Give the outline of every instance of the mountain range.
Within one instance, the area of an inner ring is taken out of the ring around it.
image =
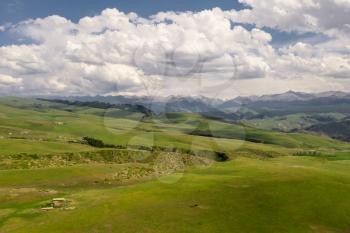
[[[347,129],[350,129],[350,93],[339,92],[306,93],[300,92],[289,91],[285,93],[269,95],[241,97],[241,96],[228,100],[216,99],[200,96],[191,97],[177,96],[162,97],[138,96],[91,96],[51,97],[46,99],[77,102],[81,105],[85,102],[92,104],[101,103],[107,103],[111,105],[126,106],[133,109],[138,109],[155,114],[160,114],[172,112],[197,113],[209,118],[218,118],[230,122],[238,122],[250,125],[254,127],[287,132],[295,132],[304,131],[319,134],[327,135],[331,137],[343,140],[350,140],[350,135]]]
[[[280,110],[282,109],[292,111],[297,107],[301,108],[310,105],[314,107],[323,107],[331,105],[350,104],[350,93],[340,92],[326,92],[314,94],[290,91],[285,93],[279,94],[256,96],[242,97],[238,97],[228,100],[214,99],[202,96],[191,97],[177,96],[162,97],[138,96],[87,96],[55,97],[55,99],[60,99],[72,101],[92,102],[96,101],[113,104],[126,104],[141,105],[146,107],[157,113],[168,112],[183,112],[206,113],[219,112],[231,114],[233,113],[248,112],[260,112],[264,110]],[[344,111],[350,111],[350,110],[343,110]]]

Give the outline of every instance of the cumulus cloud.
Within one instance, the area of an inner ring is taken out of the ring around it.
[[[12,77],[13,76],[5,75],[0,74],[0,85],[6,85],[11,84],[9,85],[15,84],[16,84],[16,85],[21,83],[22,81],[21,79],[17,79]]]
[[[284,31],[315,32],[326,32],[331,34],[343,32],[350,33],[350,28],[348,27],[350,20],[350,0],[268,0],[238,0],[242,3],[250,7],[251,8],[240,11],[232,11],[232,16],[236,21],[255,24],[260,27],[266,26],[268,27],[277,28]]]
[[[134,14],[126,14],[114,9],[106,9],[98,16],[82,18],[77,24],[59,16],[51,16],[44,18],[27,20],[12,26],[10,32],[31,40],[30,44],[6,46],[0,47],[0,71],[23,79],[25,91],[41,93],[88,94],[103,94],[120,91],[144,91],[146,85],[148,91],[152,88],[150,83],[159,82],[181,77],[187,78],[210,77],[220,76],[226,78],[230,78],[237,74],[238,79],[251,78],[264,78],[270,69],[264,58],[270,56],[273,50],[269,43],[271,35],[259,29],[248,30],[240,26],[231,27],[231,22],[220,9],[208,10],[196,13],[189,12],[183,13],[165,12],[155,15],[148,19],[142,18]]]
[[[244,83],[272,83],[266,80],[289,80],[293,78],[302,79],[311,83],[317,78],[324,80],[347,79],[350,72],[349,57],[350,48],[347,37],[337,36],[328,41],[317,44],[311,44],[299,42],[276,49],[271,45],[272,35],[261,28],[265,26],[286,30],[309,31],[326,31],[330,36],[337,32],[343,35],[347,32],[344,18],[349,17],[343,13],[348,7],[348,0],[329,1],[325,0],[282,1],[276,0],[268,1],[240,0],[252,8],[239,11],[224,11],[218,8],[196,12],[161,12],[148,18],[143,18],[133,13],[126,14],[116,9],[107,9],[93,17],[85,17],[75,23],[61,16],[51,16],[44,18],[27,20],[3,29],[8,33],[14,33],[19,38],[25,38],[29,43],[18,45],[0,46],[0,94],[6,94],[12,91],[30,95],[102,95],[124,93],[153,95],[186,94],[200,93],[202,95],[228,97],[234,93],[234,86],[245,88],[244,92],[254,93],[255,85],[245,86]],[[321,15],[327,13],[324,7],[330,7],[336,18],[331,24],[322,19]],[[236,23],[249,23],[257,25],[249,30]],[[275,85],[275,92],[282,90],[281,85]]]

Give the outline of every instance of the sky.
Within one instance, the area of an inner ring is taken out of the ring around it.
[[[350,0],[200,0],[195,1],[145,0],[103,0],[95,1],[73,0],[0,0],[0,95],[36,96],[43,95],[142,95],[163,96],[174,95],[193,96],[200,95],[216,98],[232,98],[236,96],[259,95],[285,92],[290,90],[304,92],[348,91],[350,84]]]

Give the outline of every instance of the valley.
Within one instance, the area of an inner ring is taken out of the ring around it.
[[[348,197],[349,188],[350,144],[324,136],[296,132],[289,133],[257,128],[247,123],[225,121],[198,113],[180,112],[169,112],[162,114],[147,114],[138,107],[112,105],[103,108],[101,103],[94,106],[33,99],[8,97],[0,99],[0,232],[203,232],[347,232],[350,220],[347,214],[350,204]],[[68,201],[68,207],[44,211],[52,198],[63,198]]]

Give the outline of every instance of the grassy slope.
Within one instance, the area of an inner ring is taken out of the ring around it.
[[[0,142],[0,150],[1,155],[5,155],[14,154],[17,152],[24,153],[37,153],[41,154],[46,153],[57,153],[70,152],[89,151],[94,149],[90,147],[80,144],[74,143],[54,142],[38,141],[19,139],[2,139]]]
[[[45,188],[56,188],[68,198],[75,201],[76,210],[69,211],[39,212],[38,205],[56,195],[42,194],[35,191],[23,193],[16,199],[20,202],[1,203],[0,207],[3,212],[2,223],[0,219],[0,232],[7,232],[170,232],[264,232],[268,233],[293,232],[313,232],[317,233],[336,232],[347,232],[350,228],[350,217],[348,213],[350,202],[348,197],[350,177],[348,171],[349,161],[326,162],[310,158],[281,157],[277,159],[261,160],[242,158],[226,163],[218,163],[207,169],[195,169],[187,171],[181,179],[174,183],[170,182],[175,175],[153,181],[121,188],[112,185],[98,188],[93,186],[92,181],[83,183],[85,188],[77,189],[73,186],[63,187],[57,186],[85,172],[78,169],[68,172],[63,170],[62,175],[58,181],[55,172],[50,173],[39,171],[34,174],[46,176]],[[11,173],[2,172],[0,182],[7,187],[4,179],[14,179]],[[18,176],[27,177],[32,171],[22,171],[16,178],[16,185],[22,185]],[[94,168],[90,171],[100,174],[106,171]],[[23,178],[24,185],[28,182]],[[38,182],[33,178],[32,182]]]
[[[273,117],[261,119],[244,120],[243,123],[253,127],[268,130],[277,130],[286,132],[297,129],[303,129],[311,126],[315,124],[324,123],[316,118],[323,118],[323,119],[327,118],[334,119],[331,121],[338,121],[342,119],[347,115],[340,113],[333,112],[335,113],[329,113],[309,115],[310,114],[300,113],[294,114],[276,117]]]
[[[310,119],[306,118],[306,114],[291,114],[293,115],[289,115],[281,117],[273,117],[264,119],[260,119],[246,120],[244,122],[245,124],[250,125],[257,128],[269,130],[276,129],[287,132],[293,129],[301,129],[310,126],[315,123],[318,123],[314,119]]]
[[[56,153],[95,150],[93,148],[67,141],[77,140],[84,136],[92,136],[114,144],[155,145],[208,150],[223,150],[234,155],[257,156],[264,154],[287,154],[299,150],[320,150],[341,160],[336,161],[305,157],[281,157],[265,160],[251,159],[239,157],[227,163],[215,163],[209,168],[192,168],[184,173],[176,174],[140,184],[125,186],[121,183],[109,181],[122,169],[133,167],[152,167],[156,164],[106,164],[96,163],[50,168],[0,171],[0,232],[157,232],[269,232],[313,232],[317,233],[346,232],[350,230],[350,218],[348,214],[350,203],[348,196],[350,191],[349,156],[349,144],[326,138],[303,134],[284,134],[206,119],[196,114],[170,114],[150,120],[140,121],[141,116],[137,114],[126,114],[115,109],[105,110],[68,106],[37,101],[10,98],[0,100],[0,151],[3,155],[19,153]],[[40,211],[40,206],[52,198],[63,196],[73,201],[76,210],[44,212]],[[211,137],[204,137],[190,134],[197,130],[212,133]],[[259,140],[266,144],[241,141],[246,137]],[[25,139],[15,139],[11,137],[19,137]]]
[[[286,134],[263,130],[207,119],[195,114],[170,114],[150,120],[141,120],[142,115],[134,113],[124,113],[116,109],[106,110],[69,106],[33,100],[27,100],[12,98],[2,98],[0,102],[0,138],[16,137],[32,140],[27,142],[15,140],[5,141],[0,139],[0,145],[6,143],[7,149],[1,152],[11,153],[11,146],[14,152],[43,152],[50,151],[56,153],[58,147],[62,151],[86,150],[90,148],[71,144],[66,142],[70,140],[77,140],[84,136],[92,136],[108,143],[124,145],[141,144],[150,146],[154,145],[168,147],[178,147],[188,149],[197,149],[218,150],[235,153],[239,150],[245,150],[249,149],[285,153],[291,148],[322,148],[326,150],[343,149],[350,149],[349,144],[326,138],[303,134]],[[197,131],[209,132],[215,137],[204,137],[192,134]],[[241,141],[245,139],[263,142],[259,144]],[[25,144],[34,145],[29,149],[25,149]],[[51,141],[52,143],[42,143],[42,139]]]
[[[192,134],[203,135],[209,135],[215,138],[229,138],[260,142],[261,143],[268,144],[277,145],[290,148],[325,148],[340,149],[349,148],[349,145],[346,143],[324,137],[316,136],[308,134],[292,133],[281,133],[267,130],[263,130],[237,124],[231,124],[223,122],[212,120],[204,119],[197,116],[197,117],[191,114],[187,120],[187,122],[194,124],[195,121],[196,126],[189,130],[193,130]]]

